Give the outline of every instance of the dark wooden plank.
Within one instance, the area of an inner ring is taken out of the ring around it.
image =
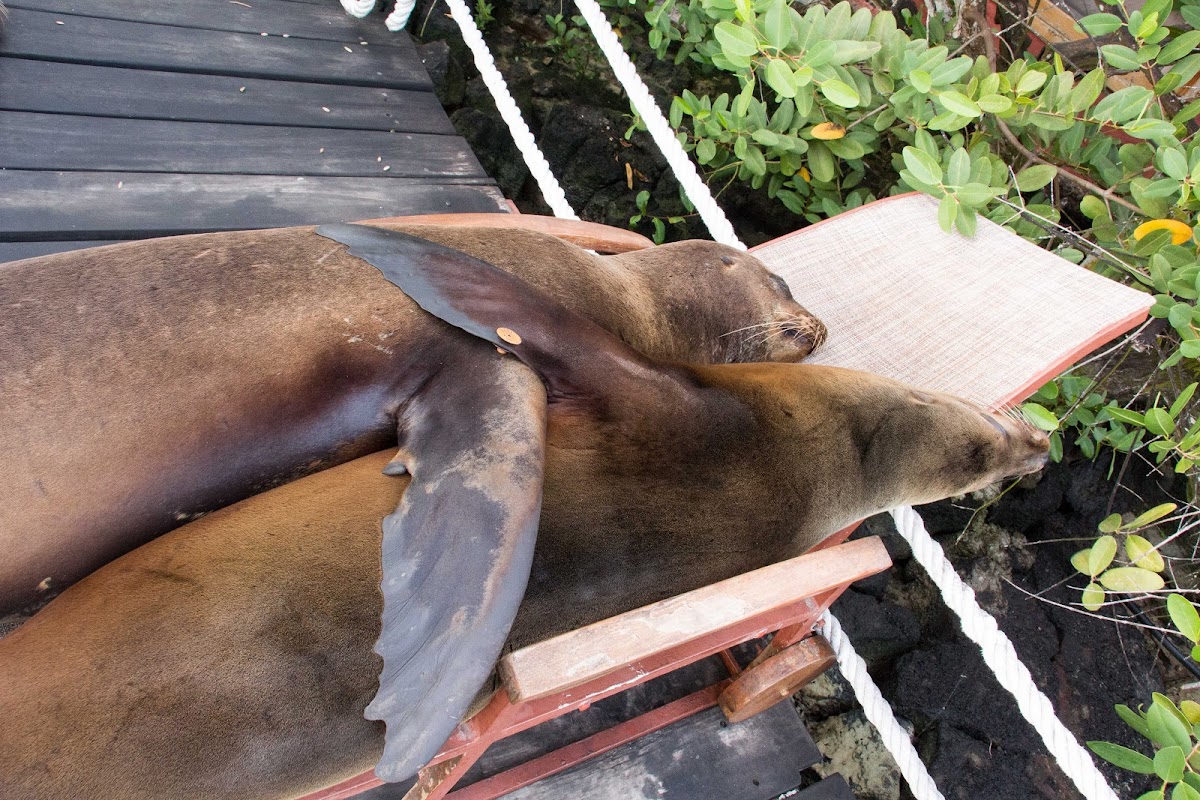
[[[842,776],[836,773],[816,784],[793,796],[793,800],[856,800],[853,792]]]
[[[378,47],[347,45],[328,41],[203,30],[49,13],[16,8],[10,10],[0,45],[0,55],[124,67],[365,86],[428,90],[432,85],[407,34],[398,34],[395,46]]]
[[[0,170],[0,241],[122,239],[195,232],[263,228],[359,220],[385,216],[430,213],[507,211],[500,190],[490,185],[435,184],[411,179],[113,173],[43,172]]]
[[[796,741],[807,736],[791,703],[782,703],[742,723],[727,726],[720,711],[715,708],[681,721],[581,765],[504,796],[509,800],[560,800],[564,798],[587,798],[591,800],[630,800],[636,798],[659,800],[695,800],[699,798],[738,798],[742,800],[767,800],[800,784],[802,767],[793,752]]]
[[[283,0],[254,0],[245,4],[219,0],[157,0],[153,3],[142,0],[6,0],[10,8],[200,29],[258,34],[264,32],[268,34],[333,41],[353,44],[363,42],[381,46],[394,45],[401,37],[387,30],[381,15],[361,20],[348,15],[335,0],[326,1],[312,8],[299,8]]]
[[[0,168],[40,170],[81,170],[239,174],[386,177],[416,177],[457,181],[491,181],[462,137],[443,135],[146,120],[136,120],[0,111]]]
[[[433,92],[383,88],[356,87],[128,69],[0,57],[0,110],[25,111],[185,121],[202,121],[346,129],[454,134],[453,127]]]
[[[13,261],[55,253],[115,243],[111,241],[38,241],[36,242],[0,242],[0,263]]]

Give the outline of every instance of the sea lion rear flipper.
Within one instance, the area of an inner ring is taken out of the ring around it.
[[[536,376],[518,362],[481,347],[479,363],[433,378],[402,411],[400,461],[413,478],[399,506],[383,523],[383,626],[375,650],[384,660],[378,693],[366,710],[365,717],[386,722],[385,750],[375,772],[382,780],[397,781],[410,776],[432,758],[463,717],[477,691],[493,669],[525,591],[535,543],[541,497],[545,431],[545,393]]]

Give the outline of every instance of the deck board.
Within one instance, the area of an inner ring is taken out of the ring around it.
[[[150,2],[143,0],[7,0],[6,4],[11,8],[107,19],[131,21],[184,28],[275,35],[343,42],[366,42],[372,45],[403,46],[403,38],[395,36],[381,24],[381,18],[357,19],[346,14],[336,2],[323,2],[301,13],[284,0],[254,0],[245,4],[228,2],[223,5],[199,3],[190,4]]]
[[[462,140],[426,134],[167,121],[106,118],[0,111],[0,164],[9,169],[86,171],[183,172],[196,174],[319,175],[363,177],[488,180],[477,159]]]
[[[332,0],[311,3],[294,0],[161,0],[149,6],[141,0],[11,0],[9,17],[0,36],[0,262],[103,242],[196,232],[249,229],[429,213],[507,211],[502,196],[439,105],[409,34],[387,32],[380,13],[359,21],[344,15]]]
[[[502,194],[493,185],[460,185],[424,182],[410,179],[75,172],[39,172],[0,169],[0,241],[135,239],[182,233],[263,228],[357,220],[387,216],[458,211],[505,211]]]
[[[364,86],[374,86],[409,89],[431,89],[432,84],[407,36],[398,37],[396,46],[366,47],[338,42],[174,27],[12,8],[0,44],[0,55],[112,66]]]
[[[133,69],[0,57],[0,110],[112,117],[386,131],[399,128],[408,132],[454,135],[455,131],[432,91],[350,86]]]

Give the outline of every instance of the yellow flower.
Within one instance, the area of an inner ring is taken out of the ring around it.
[[[825,122],[815,126],[811,129],[811,133],[814,138],[822,140],[833,140],[843,138],[846,134],[846,129],[842,126],[838,124],[830,122]]]
[[[802,179],[806,182],[811,183],[811,174],[806,167],[801,167],[798,173]]]
[[[1171,243],[1179,246],[1193,237],[1193,229],[1184,223],[1177,220],[1167,219],[1155,219],[1143,223],[1136,228],[1133,235],[1136,240],[1140,240],[1152,232],[1158,230],[1166,230],[1171,232]]]

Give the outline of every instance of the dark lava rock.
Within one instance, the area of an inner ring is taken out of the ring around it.
[[[461,64],[457,59],[452,58],[449,44],[442,39],[417,46],[418,52],[422,62],[433,83],[435,93],[440,103],[446,107],[456,107],[462,103],[465,96],[466,81]]]
[[[832,611],[845,629],[860,656],[871,666],[893,659],[917,646],[920,640],[921,628],[916,616],[907,608],[849,589],[833,604]]]

